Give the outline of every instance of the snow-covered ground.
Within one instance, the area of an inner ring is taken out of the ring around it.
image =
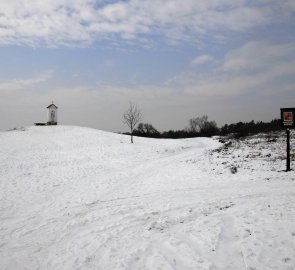
[[[86,128],[65,126],[33,127],[0,133],[0,269],[103,269],[153,270],[188,269],[246,269],[250,270],[279,269],[295,269],[295,171],[285,173],[285,146],[283,133],[276,133],[271,136],[256,136],[240,142],[234,140],[221,143],[217,139],[201,138],[178,140],[160,140],[135,137],[135,144],[129,144],[129,137]],[[237,166],[237,173],[232,174],[229,168]],[[294,132],[292,143],[294,149]]]

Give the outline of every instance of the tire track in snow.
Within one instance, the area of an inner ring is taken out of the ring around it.
[[[246,267],[243,254],[240,247],[239,241],[239,237],[236,233],[235,230],[234,217],[230,216],[223,216],[223,226],[219,235],[218,240],[216,244],[215,253],[212,259],[212,265],[209,270],[216,270],[220,269],[235,270],[240,269],[238,270],[246,269]]]

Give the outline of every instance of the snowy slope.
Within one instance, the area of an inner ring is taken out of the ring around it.
[[[217,139],[201,138],[178,140],[163,140],[135,138],[135,144],[129,144],[129,137],[86,128],[65,126],[35,127],[0,133],[0,269],[185,269],[295,269],[295,172],[281,172],[286,164],[282,158],[285,148],[280,133],[276,140],[265,137],[254,137],[240,143],[233,141],[229,147],[223,147]],[[233,166],[239,167],[235,175],[228,169]]]

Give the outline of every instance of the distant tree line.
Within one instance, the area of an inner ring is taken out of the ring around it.
[[[240,136],[241,137],[246,136],[251,134],[255,134],[263,132],[267,132],[281,130],[281,120],[279,119],[274,119],[270,122],[264,122],[260,121],[256,122],[253,120],[249,122],[240,122],[233,124],[226,124],[222,127],[220,129],[220,135],[236,134],[236,136]]]
[[[221,135],[223,136],[227,135],[232,134],[236,137],[243,137],[252,134],[256,134],[262,132],[276,131],[281,129],[280,123],[280,119],[275,119],[270,122],[261,122],[263,121],[255,122],[253,120],[249,122],[241,122],[230,124],[226,124],[220,128],[218,128],[216,122],[208,120],[208,116],[204,115],[204,116],[189,119],[189,126],[181,130],[172,130],[160,132],[150,123],[139,123],[133,131],[133,135],[136,136],[154,138],[165,138],[176,139],[181,138],[204,137],[209,137],[217,135]],[[124,134],[130,134],[129,132]]]
[[[215,121],[209,121],[207,114],[200,117],[196,117],[189,119],[188,127],[187,127],[182,130],[172,130],[160,132],[150,123],[140,123],[143,117],[141,112],[137,105],[131,102],[129,104],[129,108],[124,112],[122,116],[123,123],[129,127],[130,132],[124,133],[130,135],[131,139],[131,143],[133,143],[133,136],[147,137],[154,138],[165,138],[176,139],[180,138],[203,137],[209,137],[217,135],[221,135],[223,136],[231,134],[237,138],[246,136],[252,134],[264,132],[276,131],[281,129],[281,123],[280,119],[275,119],[270,122],[261,122],[263,121],[255,122],[253,120],[249,122],[240,122],[232,124],[226,124],[219,129]]]

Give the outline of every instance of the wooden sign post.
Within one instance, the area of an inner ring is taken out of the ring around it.
[[[294,128],[295,126],[295,108],[281,108],[281,124],[283,128],[286,128],[287,142],[287,147],[286,170],[287,172],[291,170],[290,163],[290,128]]]

